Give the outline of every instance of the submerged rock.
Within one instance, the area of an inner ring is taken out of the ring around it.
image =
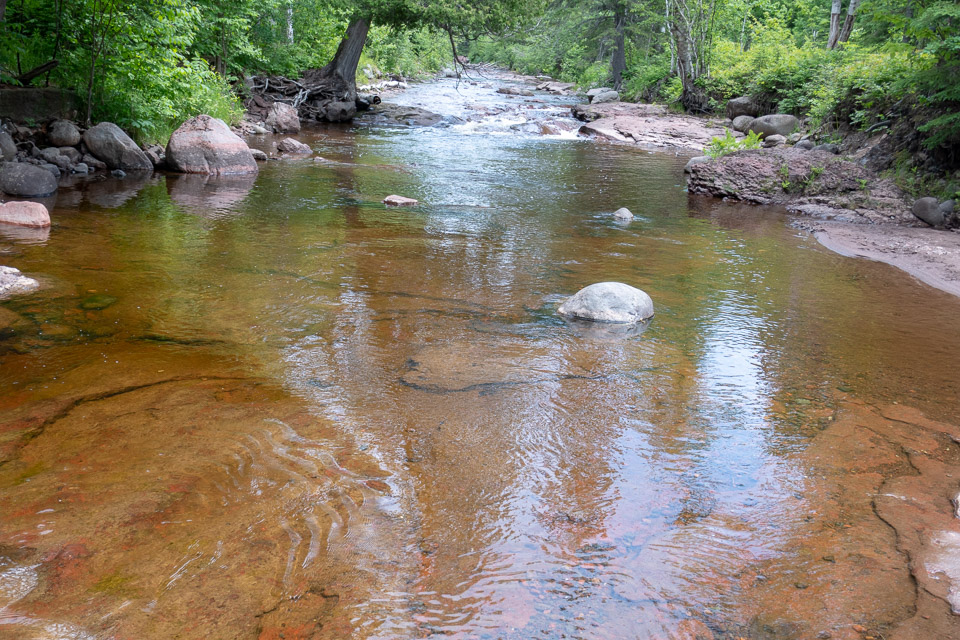
[[[619,209],[613,213],[614,218],[621,220],[632,220],[634,217],[633,213],[627,208],[624,207]]]
[[[44,205],[36,202],[26,201],[16,201],[0,204],[0,223],[37,228],[49,227],[51,223],[48,210]]]
[[[85,131],[83,135],[83,141],[91,154],[104,163],[111,169],[134,170],[153,170],[153,164],[147,156],[123,130],[115,124],[107,122],[103,122]]]
[[[269,156],[263,151],[259,149],[255,149],[251,148],[250,150],[253,157],[257,162],[264,162],[269,160]]]
[[[24,163],[4,163],[0,169],[0,191],[13,196],[24,197],[39,197],[51,195],[58,189],[57,179],[50,171],[35,165]]]
[[[18,269],[6,266],[0,266],[0,298],[18,294],[27,293],[39,288],[39,284],[36,280],[22,275]]]
[[[615,282],[603,282],[591,285],[581,290],[562,304],[558,309],[558,314],[571,318],[599,322],[626,324],[640,322],[654,316],[653,300],[644,291],[623,283]]]
[[[216,175],[244,174],[258,172],[258,167],[248,146],[240,137],[233,133],[223,121],[207,115],[200,115],[188,120],[172,134],[166,149],[166,162],[170,169],[177,172]]]

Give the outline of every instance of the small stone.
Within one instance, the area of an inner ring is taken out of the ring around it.
[[[801,140],[794,145],[795,149],[806,150],[810,150],[814,148],[813,142],[809,140]]]
[[[26,201],[15,201],[0,204],[0,223],[4,223],[13,225],[38,228],[49,227],[51,224],[49,213],[44,205],[36,202]]]
[[[840,153],[840,150],[838,145],[830,143],[823,144],[817,145],[812,148],[813,151],[825,151],[836,155]]]
[[[777,134],[772,135],[764,137],[763,148],[770,148],[783,145],[787,142],[787,138],[785,136]]]
[[[90,170],[87,164],[81,162],[74,165],[72,172],[78,174],[88,174]]]
[[[123,170],[119,169],[116,169],[110,172],[113,177],[119,178],[123,178],[127,175],[126,174]]]
[[[795,588],[802,590],[809,588],[809,584],[801,582],[797,582],[793,584]]]
[[[291,138],[285,138],[278,143],[277,148],[282,152],[301,155],[309,155],[313,152],[310,146]]]
[[[631,220],[635,217],[630,210],[624,207],[614,212],[613,217],[619,220]]]
[[[821,631],[817,634],[816,638],[819,640],[829,640],[832,638],[832,634],[828,631]]]
[[[854,624],[853,626],[852,624],[852,628],[855,632],[863,634],[867,632],[867,628],[863,626],[858,624]]]
[[[255,149],[251,148],[250,151],[256,161],[260,162],[264,162],[269,159],[268,155],[263,151],[259,149]]]
[[[396,206],[408,206],[417,205],[418,201],[415,199],[405,197],[397,195],[391,195],[384,198],[383,203],[387,205]]]
[[[253,125],[252,129],[254,134],[261,135],[263,135],[269,133],[267,129],[260,125]]]

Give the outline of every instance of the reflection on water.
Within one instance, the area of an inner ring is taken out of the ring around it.
[[[903,439],[870,405],[900,402],[949,423],[960,403],[954,377],[958,348],[936,338],[957,321],[960,303],[884,266],[840,258],[790,230],[778,213],[688,197],[682,188],[684,159],[536,134],[492,136],[454,125],[446,128],[321,128],[302,135],[328,162],[300,159],[266,163],[256,178],[223,181],[191,176],[80,183],[58,197],[54,228],[44,242],[4,234],[20,270],[47,278],[45,291],[3,302],[0,330],[0,637],[525,638],[817,637],[849,637],[853,623],[888,631],[917,612],[906,557],[868,500],[909,467],[898,444],[863,468],[849,465],[862,454],[830,456],[835,425]],[[555,317],[558,302],[588,283],[624,281],[649,291],[658,309],[651,324],[629,335],[600,334]],[[420,199],[413,209],[385,208],[379,201],[392,192]],[[624,205],[639,216],[627,226],[608,214]],[[449,82],[433,106],[458,103]],[[471,84],[466,101],[498,100]],[[949,613],[933,608],[930,620],[949,626]]]

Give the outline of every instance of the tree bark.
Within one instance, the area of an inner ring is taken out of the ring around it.
[[[622,87],[623,81],[623,73],[626,69],[625,48],[625,37],[626,15],[622,4],[617,3],[615,10],[615,26],[616,32],[615,41],[615,45],[611,62],[611,77],[612,87],[619,92]]]
[[[7,0],[0,0],[0,22],[1,24],[4,20],[5,11],[7,3]]]
[[[293,6],[288,3],[286,10],[286,33],[288,44],[294,44],[294,39]]]
[[[848,11],[839,35],[839,42],[843,43],[848,41],[852,32],[854,21],[860,0],[849,0]]]
[[[304,74],[302,83],[309,88],[310,97],[304,104],[317,119],[335,122],[351,120],[356,112],[356,72],[369,28],[369,20],[365,18],[351,20],[344,38],[341,41],[332,61],[322,68],[309,70]]]
[[[832,0],[832,3],[830,19],[830,27],[827,46],[827,49],[834,49],[836,46],[838,41],[840,30],[840,20],[842,5],[842,0]]]

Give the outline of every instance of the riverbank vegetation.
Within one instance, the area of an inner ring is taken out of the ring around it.
[[[376,9],[322,0],[231,0],[219,3],[208,0],[35,0],[0,0],[0,82],[12,85],[50,85],[76,90],[84,104],[81,120],[112,121],[131,132],[141,142],[163,142],[183,120],[204,112],[232,123],[241,119],[244,80],[254,74],[298,76],[306,69],[322,67],[332,59],[351,19],[358,9]],[[368,34],[361,67],[367,65],[381,72],[415,76],[450,63],[449,35],[410,17],[408,27],[399,15],[396,20],[373,25]],[[398,10],[399,2],[379,9]]]
[[[505,37],[479,39],[470,49],[472,59],[498,63],[526,73],[544,73],[587,88],[610,83],[628,100],[667,103],[690,112],[722,113],[725,102],[736,96],[749,95],[766,110],[809,117],[812,128],[827,136],[888,130],[908,122],[900,137],[911,138],[902,150],[909,154],[893,162],[915,160],[918,154],[931,170],[950,171],[960,164],[960,59],[960,4],[937,0],[833,0],[733,0],[559,0],[532,24]]]

